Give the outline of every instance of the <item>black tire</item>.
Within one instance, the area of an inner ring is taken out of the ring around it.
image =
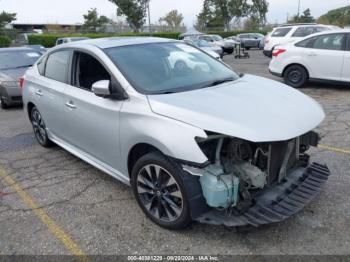
[[[1,108],[4,109],[8,109],[9,108],[9,104],[8,106],[3,99],[4,98],[0,98]]]
[[[138,160],[134,166],[131,173],[131,183],[135,197],[139,205],[148,218],[161,227],[172,230],[182,229],[186,227],[191,223],[191,219],[186,190],[183,181],[182,176],[184,173],[181,168],[177,163],[158,152],[152,152],[145,155]],[[157,177],[156,173],[156,169],[160,170]]]
[[[309,78],[307,70],[302,66],[298,65],[290,65],[285,71],[283,76],[286,84],[291,86],[295,88],[299,88],[305,85]]]
[[[47,134],[46,127],[43,119],[40,113],[36,107],[33,107],[30,113],[30,118],[33,128],[33,129],[36,139],[40,145],[46,148],[50,147],[54,144],[53,143],[49,138]]]
[[[231,55],[234,51],[234,49],[227,49],[226,52],[227,54]]]
[[[245,47],[245,50],[250,50],[250,47]]]

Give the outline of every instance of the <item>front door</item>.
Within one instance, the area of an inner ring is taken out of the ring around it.
[[[120,110],[123,102],[107,98],[97,97],[92,91],[92,85],[96,82],[102,80],[111,80],[111,75],[99,61],[94,57],[86,53],[80,52],[74,52],[73,58],[72,75],[72,85],[65,89],[65,116],[69,142],[71,144],[85,153],[119,171],[120,164],[119,133],[119,126]]]

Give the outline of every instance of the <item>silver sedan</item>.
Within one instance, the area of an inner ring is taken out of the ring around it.
[[[49,50],[25,75],[23,85],[24,107],[32,124],[37,141],[45,148],[55,143],[106,173],[131,186],[140,207],[149,218],[157,224],[168,229],[177,229],[185,227],[193,220],[211,224],[231,226],[253,225],[257,226],[283,220],[296,213],[314,198],[328,178],[329,171],[326,166],[315,163],[311,164],[307,152],[310,146],[317,146],[318,135],[311,130],[320,124],[324,117],[324,112],[318,103],[300,92],[280,83],[250,75],[237,74],[222,62],[196,48],[179,41],[154,38],[107,38],[66,44]]]

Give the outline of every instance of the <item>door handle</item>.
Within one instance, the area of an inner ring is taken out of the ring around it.
[[[317,54],[313,52],[311,52],[307,55],[313,57],[317,56]]]
[[[35,94],[37,94],[39,96],[43,96],[43,92],[41,90],[37,90],[36,92],[35,90]]]
[[[72,101],[70,101],[65,104],[67,107],[68,107],[72,109],[76,109],[77,108]]]

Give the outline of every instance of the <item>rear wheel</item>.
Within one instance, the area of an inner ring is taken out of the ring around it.
[[[308,80],[308,73],[305,68],[299,65],[292,65],[287,68],[284,73],[284,79],[285,83],[295,88],[299,88],[306,84],[306,83]]]
[[[132,170],[131,181],[134,193],[138,203],[145,214],[155,223],[162,227],[169,229],[180,229],[186,227],[191,221],[190,213],[185,189],[181,175],[181,169],[178,164],[168,159],[160,153],[154,152],[141,157],[136,163]]]
[[[31,111],[30,117],[33,128],[34,133],[37,140],[40,145],[44,147],[48,147],[52,146],[53,143],[49,140],[47,133],[45,124],[42,117],[40,113],[36,107],[33,107]]]

